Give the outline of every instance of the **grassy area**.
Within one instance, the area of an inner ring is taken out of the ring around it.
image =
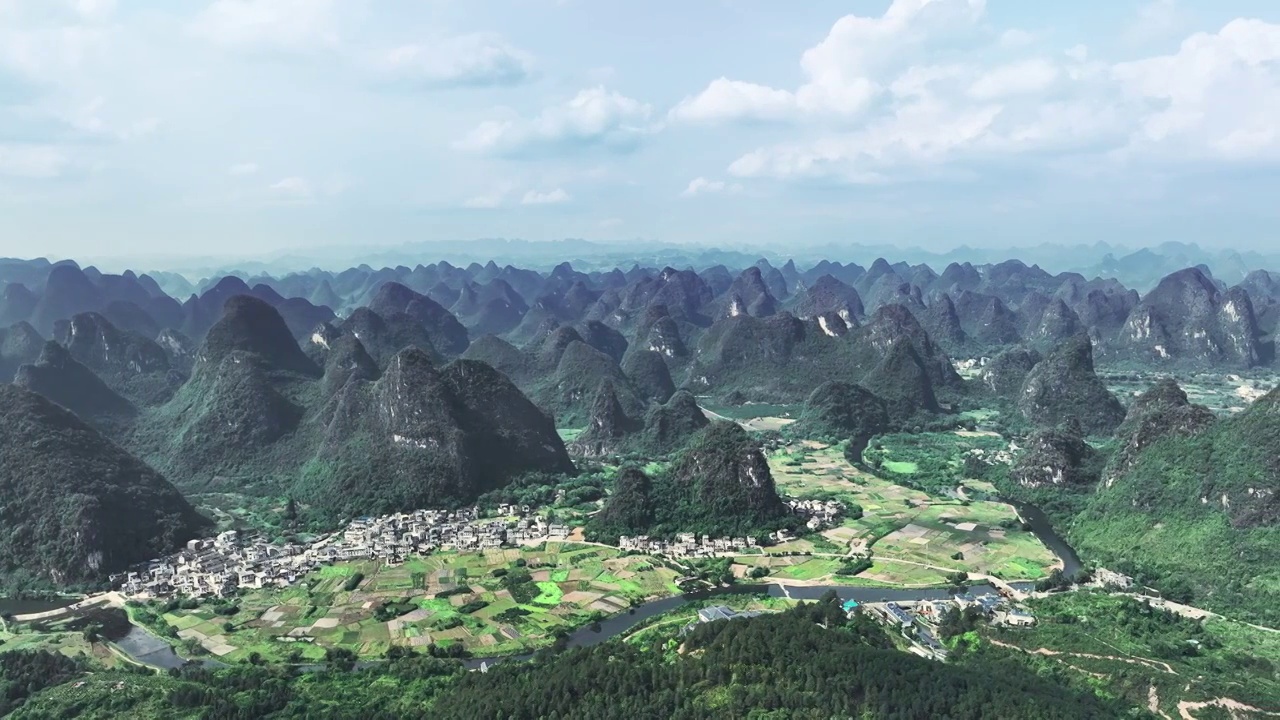
[[[524,652],[548,645],[556,632],[578,628],[598,618],[624,611],[635,601],[677,593],[676,572],[647,556],[623,557],[617,549],[569,543],[549,543],[543,548],[507,548],[468,553],[440,553],[388,567],[372,561],[339,564],[323,568],[289,589],[252,591],[237,600],[239,610],[231,616],[217,615],[211,606],[170,612],[163,617],[185,639],[194,639],[209,653],[229,662],[244,659],[255,653],[268,661],[301,661],[322,658],[326,647],[345,647],[364,657],[379,657],[391,646],[461,645],[477,655],[499,655]],[[527,589],[509,587],[505,575],[528,572]],[[343,589],[348,578],[358,571],[365,578],[354,592]],[[384,603],[395,608],[378,613]]]
[[[1240,412],[1262,393],[1275,386],[1277,378],[1272,372],[1264,370],[1236,373],[1198,372],[1159,373],[1144,369],[1123,370],[1105,367],[1099,374],[1110,390],[1127,404],[1163,377],[1173,377],[1186,392],[1192,402],[1205,405],[1220,415]]]
[[[0,629],[0,653],[24,650],[41,650],[73,657],[86,657],[95,659],[99,665],[110,668],[128,664],[127,661],[118,656],[104,641],[90,642],[82,631],[66,629],[60,622],[38,630],[14,623],[7,623],[4,629]]]
[[[894,473],[908,475],[914,474],[919,471],[919,467],[918,463],[907,461],[887,460],[883,462],[882,467],[887,470]]]
[[[841,449],[805,441],[770,454],[771,471],[781,495],[802,498],[833,498],[861,509],[861,517],[847,517],[840,526],[823,531],[820,539],[843,550],[870,551],[877,564],[860,576],[865,579],[910,585],[943,583],[948,572],[960,571],[992,575],[1009,580],[1032,580],[1045,576],[1057,560],[1032,533],[1023,530],[1012,507],[1000,502],[937,497],[863,472],[846,462]],[[772,557],[789,552],[821,552],[812,541],[801,540],[769,549],[768,555],[742,563],[779,569],[779,577],[810,580],[823,576],[793,568],[795,558]]]
[[[563,442],[570,443],[575,440],[584,432],[585,428],[556,428]]]
[[[964,458],[975,450],[988,456],[1006,449],[1009,443],[999,435],[991,432],[957,431],[925,433],[897,433],[877,437],[863,454],[864,461],[869,467],[911,486],[936,495],[948,494],[965,480]]]
[[[1177,617],[1147,607],[1133,599],[1094,592],[1075,592],[1055,595],[1029,602],[1039,621],[1036,627],[1014,631],[987,629],[987,637],[1033,652],[1044,651],[1054,654],[1035,661],[1065,667],[1091,683],[1100,683],[1106,690],[1146,706],[1153,686],[1161,709],[1167,717],[1178,717],[1179,701],[1202,702],[1225,697],[1253,706],[1272,709],[1280,707],[1280,634],[1214,618],[1201,622]]]

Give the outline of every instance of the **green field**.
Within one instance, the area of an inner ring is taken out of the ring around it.
[[[598,618],[627,610],[633,602],[677,593],[677,572],[646,556],[623,557],[617,549],[570,543],[549,543],[543,548],[499,549],[468,553],[443,552],[389,567],[373,561],[343,563],[320,569],[297,585],[283,590],[252,591],[237,600],[239,611],[230,616],[217,615],[211,607],[171,611],[162,618],[186,641],[193,641],[210,654],[227,661],[246,659],[255,653],[268,661],[304,661],[320,659],[328,647],[345,647],[364,657],[379,657],[391,646],[461,645],[478,655],[497,655],[524,652],[548,645],[554,632],[578,628]],[[503,579],[513,573],[529,573],[520,596]],[[365,578],[354,592],[343,590],[348,578],[359,571]],[[378,610],[387,603],[400,610],[378,618]]]
[[[969,453],[977,452],[989,457],[1007,449],[1009,442],[993,432],[959,430],[947,432],[915,433],[896,433],[876,437],[862,455],[864,462],[872,470],[934,495],[947,494],[965,480],[964,459]]]
[[[578,436],[581,435],[585,428],[556,428],[563,442],[570,443],[577,439]]]
[[[883,468],[893,473],[909,475],[917,473],[919,469],[918,463],[907,461],[887,460],[882,463]]]
[[[766,550],[770,556],[792,552],[825,553],[820,544],[834,544],[842,552],[871,553],[875,566],[858,576],[866,580],[913,585],[945,583],[947,574],[958,571],[996,576],[1008,580],[1031,580],[1043,577],[1058,561],[1032,534],[1023,530],[1011,505],[985,500],[962,501],[953,497],[939,497],[865,473],[847,463],[839,446],[827,447],[811,441],[792,445],[769,455],[770,467],[780,494],[788,497],[834,499],[862,509],[861,518],[846,518],[840,526],[822,531],[820,538],[802,539]],[[814,572],[821,564],[799,569],[792,558],[766,557],[762,559],[738,559],[743,565],[780,568],[771,574],[795,580],[814,580],[823,576]],[[984,435],[976,440],[989,442]]]
[[[1178,382],[1192,402],[1205,405],[1216,413],[1222,415],[1240,412],[1265,391],[1275,386],[1276,378],[1273,372],[1259,369],[1246,372],[1227,373],[1215,372],[1155,372],[1145,369],[1122,370],[1117,368],[1105,367],[1098,372],[1099,376],[1114,394],[1127,404],[1162,378],[1171,377]]]

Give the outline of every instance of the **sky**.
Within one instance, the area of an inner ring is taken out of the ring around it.
[[[825,243],[892,243],[935,249],[1107,241],[1137,246],[1178,239],[1212,247],[1266,248],[1278,243],[1280,183],[1280,4],[1270,0],[804,0],[0,0],[0,255],[25,257],[234,255],[253,257],[326,246],[368,246],[488,237],[656,241],[775,249]]]

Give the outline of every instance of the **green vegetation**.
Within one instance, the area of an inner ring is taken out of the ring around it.
[[[862,455],[864,465],[870,470],[885,473],[885,477],[933,495],[945,496],[954,492],[968,476],[965,466],[965,459],[972,455],[990,456],[1007,448],[1008,442],[994,433],[966,431],[951,432],[897,433],[880,436],[874,439]]]
[[[471,673],[437,699],[436,711],[440,717],[743,718],[773,711],[787,717],[939,716],[955,718],[1000,717],[1109,717],[1122,715],[1122,706],[1057,686],[1008,661],[982,658],[963,668],[940,665],[892,649],[891,641],[879,627],[862,617],[848,620],[833,600],[749,620],[700,624],[683,638],[682,652],[675,652],[676,642],[660,632],[645,633],[650,645],[610,643],[595,648],[570,651],[541,664],[500,666],[485,674]]]
[[[388,567],[375,562],[343,563],[324,568],[288,589],[248,591],[232,605],[172,603],[137,608],[132,612],[163,636],[170,635],[220,659],[233,662],[256,656],[272,662],[321,660],[329,649],[346,649],[361,658],[378,657],[393,648],[445,647],[487,656],[525,652],[550,645],[557,636],[626,609],[643,599],[677,593],[674,581],[681,573],[644,556],[626,556],[615,549],[569,543],[547,543],[545,547],[489,550],[478,553],[440,553]]]
[[[1070,420],[1076,420],[1087,435],[1107,435],[1114,431],[1124,419],[1125,409],[1094,372],[1092,343],[1088,337],[1081,335],[1065,341],[1030,370],[1017,397],[1017,405],[1024,418],[1035,426],[1054,427]]]
[[[15,651],[0,653],[0,717],[5,717],[23,705],[26,700],[47,688],[64,683],[81,674],[85,669],[85,664],[62,655],[39,651]]]
[[[768,459],[780,492],[787,497],[840,500],[849,509],[838,526],[822,531],[821,535],[768,547],[764,556],[741,556],[735,560],[748,568],[767,567],[773,576],[812,579],[813,570],[822,566],[807,559],[806,554],[829,552],[828,544],[836,546],[836,554],[870,555],[871,563],[852,577],[836,568],[827,568],[829,581],[868,584],[940,585],[947,583],[947,575],[954,572],[988,574],[1008,580],[1034,580],[1045,576],[1057,560],[1034,535],[1023,529],[1011,505],[974,498],[940,497],[870,474],[847,463],[842,446],[829,447],[812,441],[790,445],[771,454]],[[936,486],[952,489],[961,482],[950,474],[959,472],[949,463],[939,461],[941,448],[959,456],[970,443],[990,444],[994,439],[985,435],[937,434],[900,436],[922,442],[901,446],[887,441],[883,451],[892,455],[910,450],[923,466],[934,462],[938,468]],[[918,476],[901,479],[913,484]]]
[[[107,574],[168,552],[209,526],[165,478],[103,436],[73,414],[37,394],[10,384],[0,387],[0,496],[5,500],[0,512],[0,585],[35,584],[90,584],[105,581]]]
[[[1080,552],[1104,565],[1130,574],[1175,600],[1197,604],[1221,612],[1246,613],[1251,619],[1273,625],[1280,621],[1280,563],[1276,562],[1280,533],[1277,518],[1277,459],[1280,455],[1280,393],[1274,391],[1247,410],[1188,437],[1168,437],[1154,441],[1134,457],[1130,467],[1092,497],[1067,531]]]
[[[757,717],[760,711],[784,717],[947,716],[958,720],[992,717],[1049,718],[1126,716],[1129,707],[1122,702],[1065,687],[1070,671],[1048,668],[1033,672],[1007,653],[969,652],[959,664],[938,664],[894,649],[893,640],[877,625],[861,615],[848,620],[834,596],[749,620],[699,624],[681,640],[675,634],[691,617],[691,607],[654,619],[628,639],[542,657],[526,663],[503,663],[484,673],[467,673],[454,661],[396,649],[386,654],[386,661],[352,671],[352,657],[340,652],[327,653],[320,671],[300,674],[285,668],[248,664],[213,670],[191,667],[164,676],[84,668],[74,674],[66,661],[39,653],[11,666],[0,664],[0,686],[9,681],[23,683],[15,720],[74,716],[94,720],[126,716],[140,720],[248,717],[275,720],[316,717],[379,720],[394,718],[590,717],[605,720],[656,717],[684,719]],[[782,609],[778,601],[731,600],[745,609]]]
[[[1201,621],[1184,618],[1136,599],[1086,591],[1057,594],[1029,603],[1039,622],[1031,629],[983,631],[994,640],[1034,652],[1042,649],[1052,652],[1050,663],[1078,674],[1079,678],[1098,677],[1100,685],[1110,693],[1138,705],[1147,705],[1154,687],[1161,711],[1176,718],[1178,702],[1201,702],[1225,697],[1257,708],[1280,708],[1280,635],[1239,623],[1213,619]]]
[[[668,470],[651,479],[634,469],[620,476],[615,492],[606,502],[605,507],[588,525],[588,537],[614,540],[620,535],[642,534],[668,536],[688,532],[714,536],[761,536],[781,528],[795,528],[798,522],[778,497],[767,461],[755,441],[737,423],[719,422],[702,431]]]

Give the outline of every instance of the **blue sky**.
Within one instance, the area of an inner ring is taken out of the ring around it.
[[[1137,245],[1177,239],[1213,246],[1266,247],[1276,242],[1280,183],[1280,5],[1270,0],[1082,0],[1070,4],[1022,0],[704,0],[625,2],[610,0],[0,0],[0,254],[70,256],[219,254],[249,256],[321,245],[383,244],[482,237],[632,239],[769,247],[832,242],[903,243],[934,249],[1103,240]]]

